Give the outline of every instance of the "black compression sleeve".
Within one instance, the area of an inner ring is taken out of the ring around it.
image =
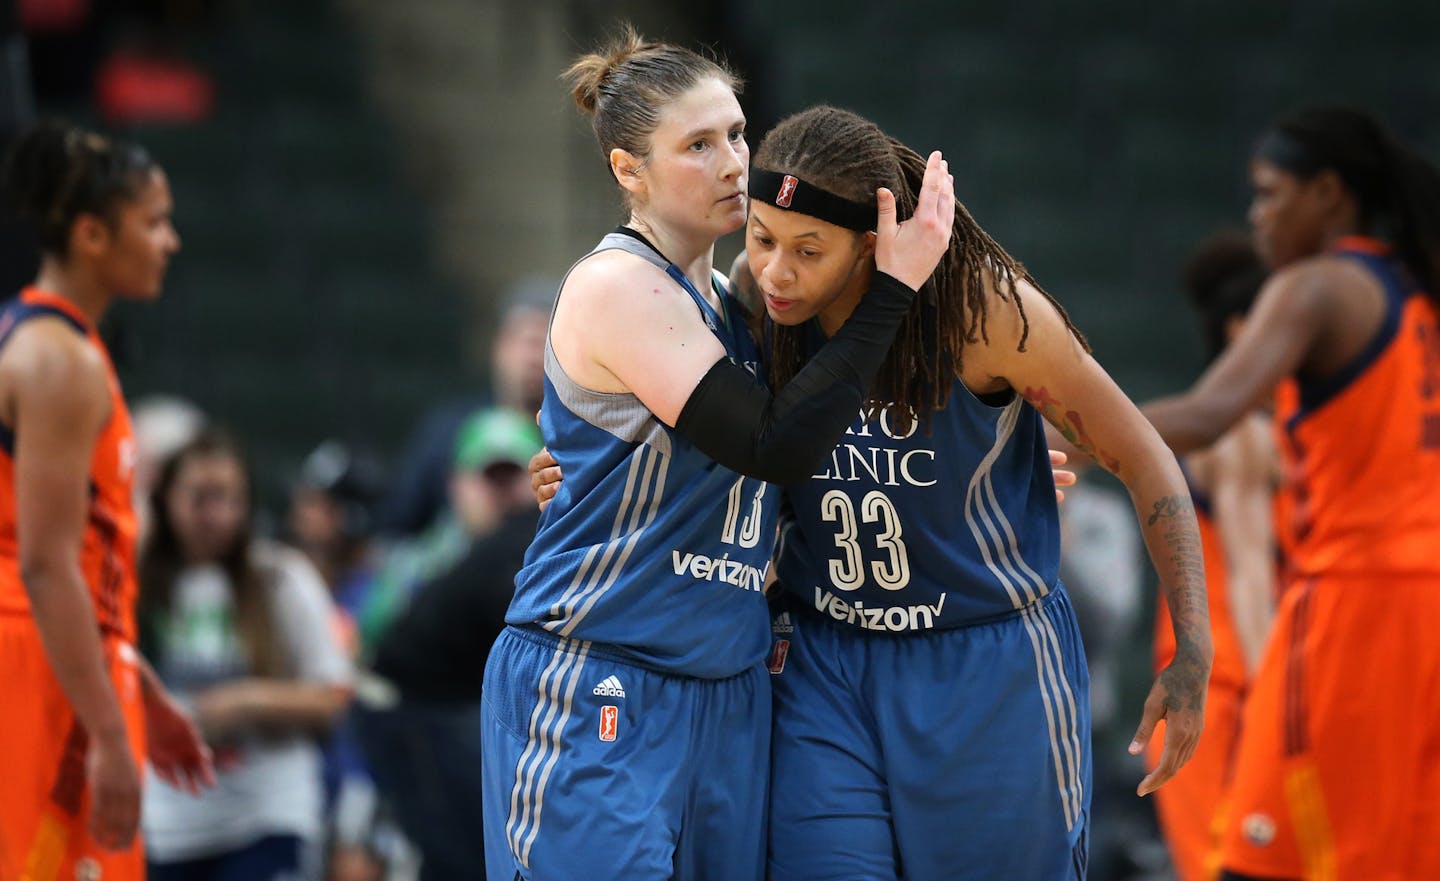
[[[710,368],[685,403],[675,426],[701,450],[723,466],[747,475],[781,485],[798,482],[811,475],[857,416],[916,292],[891,276],[876,271],[871,286],[845,324],[784,388],[773,395],[745,370],[723,357]]]

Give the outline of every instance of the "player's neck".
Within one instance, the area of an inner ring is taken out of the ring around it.
[[[33,286],[43,291],[63,297],[73,303],[86,317],[92,327],[97,326],[113,298],[90,274],[76,268],[65,267],[53,258],[47,257],[43,260]]]
[[[1373,233],[1362,224],[1356,210],[1343,210],[1331,218],[1324,228],[1324,238],[1326,248],[1332,247],[1339,240],[1351,237],[1373,237]]]
[[[647,222],[644,218],[633,216],[627,225],[641,233],[668,260],[679,267],[700,293],[708,299],[713,299],[710,292],[713,266],[714,240],[704,236],[698,237],[690,236],[654,223]]]

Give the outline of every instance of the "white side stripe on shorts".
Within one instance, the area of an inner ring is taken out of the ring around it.
[[[994,489],[991,470],[1000,452],[1014,432],[1024,402],[1017,397],[1002,414],[997,424],[995,444],[979,465],[966,491],[965,518],[989,571],[1006,590],[1015,608],[1021,610],[1035,655],[1038,683],[1048,726],[1057,784],[1068,829],[1078,821],[1083,807],[1082,749],[1074,693],[1066,677],[1057,633],[1037,603],[1050,591],[1042,578],[1022,558],[1014,531],[999,503]]]
[[[551,660],[540,676],[538,687],[539,696],[530,718],[526,748],[517,763],[506,830],[507,839],[514,857],[527,869],[530,847],[538,830],[545,785],[560,751],[563,729],[570,716],[573,694],[590,647],[587,641],[562,640],[555,649]],[[536,776],[543,762],[545,770]]]

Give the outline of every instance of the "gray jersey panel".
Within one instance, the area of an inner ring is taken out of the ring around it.
[[[667,427],[632,393],[606,393],[590,390],[577,383],[568,376],[556,357],[547,332],[545,351],[545,372],[563,404],[576,416],[623,441],[645,443],[667,456],[671,454],[671,440]],[[619,233],[610,233],[603,238],[596,248],[571,267],[559,286],[562,291],[570,272],[584,260],[602,251],[620,250],[642,258],[664,271],[668,265],[655,251],[633,237]]]

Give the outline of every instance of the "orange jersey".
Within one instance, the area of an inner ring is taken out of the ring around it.
[[[1440,878],[1440,800],[1440,697],[1432,685],[1440,679],[1440,591],[1432,578],[1305,578],[1288,587],[1243,711],[1240,743],[1226,800],[1221,837],[1222,865],[1245,876],[1323,881],[1405,881]]]
[[[93,599],[101,632],[133,644],[136,638],[134,609],[137,596],[135,561],[136,520],[132,492],[134,444],[130,419],[108,351],[81,311],[67,299],[31,287],[0,313],[0,347],[20,323],[37,316],[59,317],[69,322],[100,351],[108,367],[111,413],[94,447],[89,477],[91,499],[81,553],[82,572]],[[19,571],[13,426],[0,426],[0,615],[30,615],[29,601]]]
[[[144,852],[139,837],[123,852],[101,848],[88,832],[92,795],[87,784],[86,765],[88,738],[52,671],[34,622],[19,616],[0,616],[0,672],[4,673],[8,708],[7,724],[0,727],[0,881],[71,881],[78,878],[105,881],[144,881]],[[105,642],[106,663],[124,718],[132,755],[142,764],[146,747],[143,703],[135,652],[127,643],[112,638]]]
[[[1243,651],[1230,610],[1227,564],[1220,538],[1205,496],[1192,488],[1203,553],[1203,560],[1206,576],[1206,591],[1214,654],[1210,684],[1242,689],[1247,677]],[[1162,670],[1173,658],[1176,650],[1171,616],[1163,595],[1157,603],[1153,653],[1156,671]]]
[[[1282,454],[1280,463],[1281,471],[1279,484],[1276,488],[1272,508],[1278,573],[1276,602],[1292,578],[1292,560],[1295,543],[1294,534],[1296,526],[1296,505],[1294,494],[1298,485],[1298,475],[1290,470],[1296,464]],[[1273,402],[1273,436],[1277,451],[1284,449],[1283,439],[1285,423],[1299,411],[1299,384],[1293,377],[1287,377],[1277,386]]]
[[[1351,237],[1340,240],[1332,252],[1359,261],[1378,279],[1386,293],[1389,312],[1376,338],[1347,370],[1322,381],[1298,380],[1292,392],[1282,387],[1276,416],[1291,520],[1283,530],[1292,575],[1440,576],[1440,510],[1431,497],[1440,477],[1440,322],[1434,302],[1408,282],[1406,273],[1390,256],[1387,246],[1370,239]]]

